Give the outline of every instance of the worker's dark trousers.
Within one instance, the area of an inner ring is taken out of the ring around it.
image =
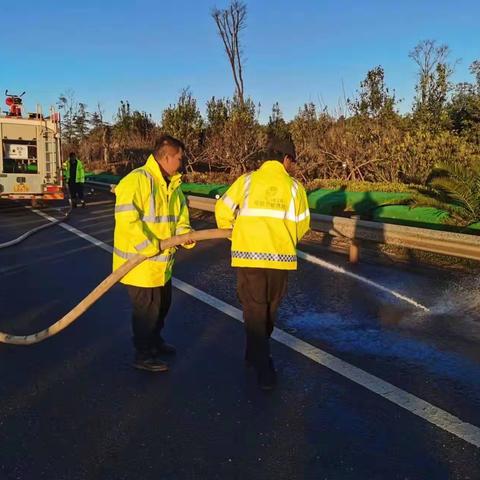
[[[70,194],[71,199],[74,203],[77,197],[83,202],[84,198],[83,189],[83,183],[70,182],[68,183]]]
[[[164,342],[161,336],[161,331],[164,325],[165,319],[171,304],[171,281],[168,281],[164,286],[151,288],[138,287],[127,285],[129,295],[133,304],[132,325],[134,346],[138,353],[149,356],[155,346]]]
[[[261,268],[248,268],[238,267],[237,272],[237,293],[243,308],[243,314],[246,339],[245,360],[253,364],[258,372],[264,372],[269,368],[270,346],[269,340],[274,327],[277,311],[281,301],[287,290],[288,271],[284,270]]]

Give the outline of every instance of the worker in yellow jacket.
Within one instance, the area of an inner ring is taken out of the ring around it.
[[[63,164],[65,182],[68,186],[72,203],[72,207],[77,207],[77,197],[80,201],[83,208],[86,206],[83,189],[85,181],[85,170],[83,164],[80,159],[78,159],[75,153],[71,152],[69,155],[69,159]]]
[[[289,175],[295,161],[295,155],[293,143],[272,138],[269,143],[268,156],[271,160],[265,161],[258,170],[239,177],[216,203],[215,212],[218,228],[232,228],[231,266],[237,267],[237,293],[242,304],[246,338],[245,361],[256,368],[260,387],[266,390],[272,389],[276,382],[276,374],[270,352],[269,338],[273,330],[277,311],[281,301],[286,292],[288,271],[297,269],[296,244],[309,229],[310,217],[306,194],[302,185]]]
[[[139,253],[149,257],[120,280],[126,286],[133,305],[132,325],[135,354],[134,367],[154,372],[165,371],[169,368],[158,356],[162,354],[175,354],[175,347],[166,343],[162,337],[161,333],[171,302],[171,278],[176,248],[170,248],[163,251],[159,251],[159,241],[178,234],[187,233],[191,230],[186,200],[181,189],[181,176],[178,172],[182,165],[184,146],[178,139],[164,135],[157,141],[153,152],[143,166],[134,170],[121,180],[115,190],[116,195],[113,270],[117,269],[130,258]],[[189,243],[183,246],[191,249],[195,243]]]

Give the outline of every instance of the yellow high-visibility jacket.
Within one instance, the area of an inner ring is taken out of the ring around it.
[[[76,170],[75,183],[84,183],[85,181],[85,170],[82,162],[77,158],[76,166]],[[64,173],[64,178],[65,182],[69,182],[70,178],[70,160],[66,160],[63,165]]]
[[[305,189],[300,183],[289,176],[282,163],[275,161],[267,161],[257,170],[239,177],[216,203],[215,212],[218,228],[233,228],[232,237],[232,267],[243,267],[266,268],[289,270],[295,270],[297,266],[296,245],[309,229],[310,216]]]
[[[143,254],[150,257],[127,274],[120,282],[140,287],[154,287],[163,286],[171,278],[176,248],[172,248],[159,252],[159,240],[191,231],[188,209],[184,195],[180,188],[181,180],[181,174],[172,176],[168,186],[154,157],[150,155],[145,165],[134,170],[121,180],[115,189],[116,198],[113,267],[114,271],[120,267],[124,262],[138,253]],[[185,245],[185,248],[192,248],[195,244]]]

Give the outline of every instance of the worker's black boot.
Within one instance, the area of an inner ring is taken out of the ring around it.
[[[135,368],[152,372],[163,372],[168,370],[168,365],[160,360],[150,355],[147,355],[143,353],[136,353],[135,358],[133,365]]]

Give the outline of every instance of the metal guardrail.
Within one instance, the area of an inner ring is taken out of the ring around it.
[[[195,208],[201,210],[207,211],[214,212],[217,199],[208,198],[204,197],[197,196],[187,195],[187,203],[190,208]]]
[[[361,220],[357,218],[336,217],[313,213],[311,217],[311,229],[350,240],[349,258],[353,262],[358,261],[358,255],[359,241],[365,240],[383,244],[407,248],[480,261],[480,236],[469,235],[465,234],[414,227]],[[188,195],[187,200],[189,207],[206,211],[213,212],[217,199]],[[91,181],[86,181],[95,187],[113,191],[115,185]]]
[[[353,241],[360,240],[366,240],[384,244],[419,250],[434,253],[470,259],[480,261],[480,236],[406,226],[339,217],[316,214],[312,214],[312,229],[349,239]]]
[[[480,236],[471,235],[414,227],[367,221],[354,218],[337,217],[312,213],[311,218],[311,229],[334,236],[345,238],[351,241],[350,252],[350,260],[354,262],[358,260],[358,241],[365,240],[390,245],[464,258],[480,261]],[[210,211],[214,211],[215,199],[193,196],[187,196],[189,207]]]
[[[116,185],[103,182],[93,181],[87,179],[85,182],[86,184],[102,190],[106,190],[109,191],[113,193]]]

